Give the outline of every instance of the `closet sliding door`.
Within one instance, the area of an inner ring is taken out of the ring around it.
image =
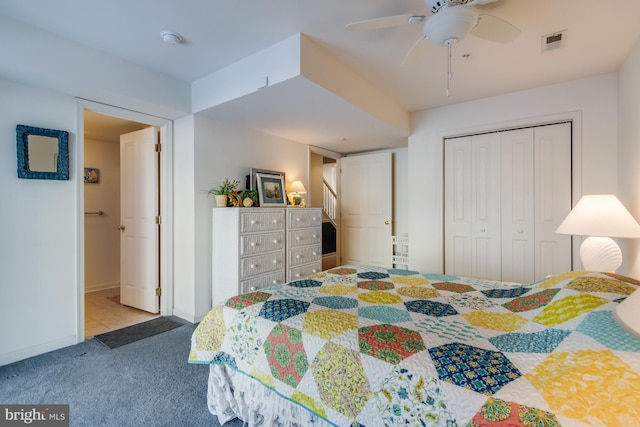
[[[445,143],[445,240],[445,273],[478,278],[528,283],[546,276],[571,269],[571,236],[556,235],[554,231],[571,209],[571,124],[560,124],[447,139]]]

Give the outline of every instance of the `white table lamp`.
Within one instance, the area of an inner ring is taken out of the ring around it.
[[[302,199],[300,194],[306,194],[306,190],[304,186],[301,181],[294,181],[291,186],[291,190],[289,193],[289,197],[292,205],[297,206],[301,205]]]
[[[622,254],[618,245],[610,237],[627,238],[640,238],[640,226],[615,195],[587,195],[582,197],[557,229],[555,233],[576,235],[589,236],[582,244],[580,248],[580,255],[584,270],[607,272],[615,272],[622,262]]]

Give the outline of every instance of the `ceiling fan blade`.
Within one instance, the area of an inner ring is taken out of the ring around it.
[[[470,32],[475,36],[486,40],[503,43],[507,43],[516,39],[522,31],[510,23],[494,16],[483,14],[478,17],[478,22],[475,27]]]
[[[345,29],[349,31],[354,31],[371,30],[391,27],[395,27],[418,22],[424,20],[424,16],[407,14],[405,15],[399,15],[379,18],[357,22],[346,25]],[[415,18],[415,22],[410,22],[410,18]]]
[[[412,65],[416,62],[418,58],[422,56],[430,46],[431,42],[424,36],[419,39],[416,42],[409,51],[401,63],[401,67],[408,67]]]
[[[483,5],[495,2],[498,0],[472,0],[471,2],[467,3],[466,4],[466,5],[471,6],[479,5]]]

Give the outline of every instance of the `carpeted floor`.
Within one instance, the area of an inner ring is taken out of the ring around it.
[[[66,348],[0,367],[0,404],[70,404],[70,426],[124,426],[179,427],[220,426],[216,417],[207,412],[206,395],[208,365],[187,364],[191,335],[196,326],[173,317],[183,325],[172,330],[113,349],[107,348],[94,339]],[[237,420],[225,424],[225,427],[235,427],[243,425]]]

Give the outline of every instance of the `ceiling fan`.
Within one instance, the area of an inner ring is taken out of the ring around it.
[[[423,36],[413,46],[402,61],[401,65],[406,67],[414,63],[424,52],[429,46],[430,42],[440,46],[445,46],[449,48],[449,53],[453,45],[470,33],[477,37],[496,42],[507,43],[517,38],[521,31],[512,24],[494,16],[480,13],[475,6],[492,3],[498,0],[423,0],[433,16],[407,14],[385,17],[348,24],[345,28],[349,31],[371,30],[412,24],[423,23]]]

